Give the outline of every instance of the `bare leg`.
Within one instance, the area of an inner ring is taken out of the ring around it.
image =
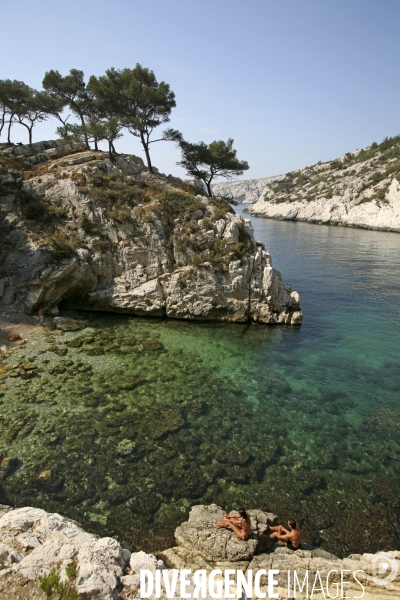
[[[220,528],[229,528],[235,533],[237,537],[243,541],[244,541],[243,533],[241,528],[234,524],[226,520],[224,521],[216,521],[215,525]]]
[[[275,532],[269,535],[270,539],[280,539],[280,536],[285,535],[286,531],[282,528],[283,527],[279,525],[275,527],[271,527],[271,531],[272,530]]]
[[[242,529],[236,525],[232,523],[229,523],[229,526],[236,535],[237,537],[243,541],[247,540],[249,536],[246,538],[245,537]]]
[[[215,526],[221,528],[230,528],[230,522],[226,520],[222,521],[216,521]]]

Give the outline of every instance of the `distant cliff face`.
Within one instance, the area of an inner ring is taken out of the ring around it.
[[[233,196],[236,202],[247,204],[253,204],[263,197],[267,189],[274,183],[284,178],[282,174],[281,176],[269,177],[259,179],[229,182],[224,182],[218,183],[213,186],[213,193],[217,196]]]
[[[344,155],[339,159],[303,168],[281,176],[250,181],[219,184],[214,187],[215,193],[232,194],[234,198],[242,202],[255,203],[245,211],[256,216],[278,219],[306,221],[311,223],[340,225],[400,232],[400,135],[362,150]]]
[[[32,312],[41,306],[56,314],[61,301],[67,307],[189,319],[204,319],[243,322],[250,320],[266,323],[301,323],[298,294],[282,282],[281,274],[273,268],[270,255],[261,243],[255,242],[250,221],[235,214],[226,203],[199,195],[199,189],[172,177],[149,174],[140,157],[119,154],[113,164],[105,153],[84,150],[79,144],[64,145],[54,141],[22,147],[0,147],[1,248],[0,253],[0,310],[8,312]]]

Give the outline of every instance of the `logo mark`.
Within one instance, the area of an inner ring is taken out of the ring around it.
[[[383,586],[388,584],[392,582],[396,577],[398,573],[399,567],[397,560],[389,553],[385,552],[379,552],[374,555],[372,562],[372,573],[375,584]]]

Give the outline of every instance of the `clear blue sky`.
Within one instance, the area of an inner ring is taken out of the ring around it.
[[[188,141],[234,138],[239,159],[247,159],[251,168],[243,176],[247,179],[284,173],[299,167],[330,159],[400,132],[400,0],[187,0],[13,0],[2,3],[0,45],[1,58],[0,78],[19,79],[39,89],[45,71],[55,68],[65,75],[71,68],[83,69],[86,77],[102,74],[107,67],[134,67],[137,62],[153,70],[158,79],[167,81],[176,95],[177,105],[172,114],[171,126],[180,129]],[[175,165],[180,155],[172,143],[160,142],[152,146],[153,163],[163,172],[184,176],[183,170]],[[139,141],[129,134],[116,143],[116,150],[143,155]],[[33,140],[54,139],[56,123],[51,121],[37,127]],[[26,141],[26,131],[20,126],[14,129],[13,141]]]

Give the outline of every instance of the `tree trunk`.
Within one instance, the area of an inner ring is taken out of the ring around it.
[[[8,143],[11,144],[10,133],[11,133],[11,129],[13,122],[12,120],[14,116],[14,114],[12,114],[10,118],[8,130]]]
[[[112,148],[113,146],[112,141],[108,140],[109,148],[109,157],[112,162],[116,161],[115,160],[115,158],[112,152]]]
[[[140,132],[140,135],[142,143],[146,156],[147,163],[148,169],[150,173],[153,173],[153,170],[150,158],[149,150],[148,145],[145,140],[142,132]]]
[[[28,129],[29,141],[28,143],[31,144],[32,142],[32,134],[31,129],[27,124],[20,120],[18,120],[18,123],[22,125]],[[34,125],[30,126],[33,127],[33,126]]]
[[[94,138],[95,151],[98,151],[98,143],[97,138]]]
[[[0,129],[0,136],[1,136],[5,123],[5,119],[6,111],[3,111],[1,124]]]
[[[83,129],[85,139],[86,147],[89,151],[90,148],[88,139],[86,130],[86,126],[84,121],[82,113],[80,113],[80,117]]]
[[[211,182],[213,178],[213,176],[212,175],[208,181],[205,181],[207,187],[208,193],[208,194],[211,198],[213,195],[211,186]]]

